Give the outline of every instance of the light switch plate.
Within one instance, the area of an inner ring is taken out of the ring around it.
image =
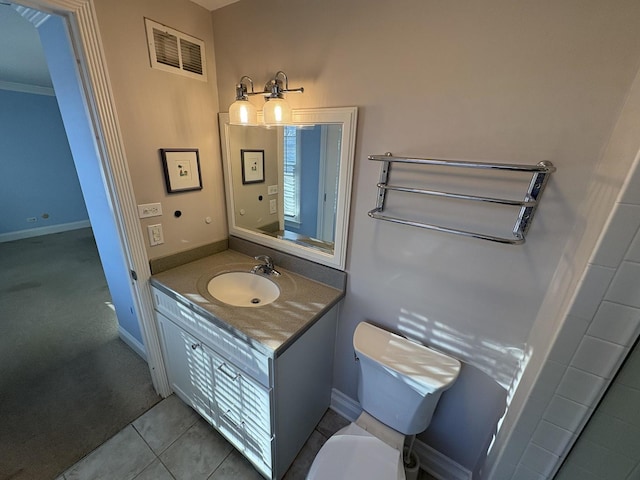
[[[139,218],[145,218],[158,216],[162,216],[162,210],[161,203],[149,203],[147,204],[142,204],[138,205]]]
[[[272,185],[268,186],[268,195],[273,195],[278,193],[278,185]]]
[[[271,199],[269,202],[269,204],[270,214],[274,214],[277,213],[277,203],[276,199]]]

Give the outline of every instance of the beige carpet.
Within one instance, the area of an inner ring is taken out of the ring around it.
[[[117,337],[117,322],[91,230],[84,229],[0,244],[0,480],[29,479],[53,479],[160,400],[153,389],[147,364]]]

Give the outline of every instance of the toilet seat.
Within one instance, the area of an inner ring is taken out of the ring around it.
[[[341,479],[358,480],[405,480],[405,475],[400,452],[356,425],[352,424],[330,438],[321,449],[315,459],[307,476],[307,480],[337,480]]]

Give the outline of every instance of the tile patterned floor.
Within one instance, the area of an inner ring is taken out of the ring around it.
[[[259,480],[263,478],[252,465],[203,419],[173,394],[155,406],[102,445],[63,473],[56,480],[244,480]],[[329,436],[350,422],[329,409],[293,463],[283,480],[304,480],[314,458]],[[422,474],[421,480],[432,478]]]

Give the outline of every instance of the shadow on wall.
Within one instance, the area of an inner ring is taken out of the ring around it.
[[[423,315],[402,308],[400,312],[398,328],[401,333],[410,338],[420,341],[430,347],[453,356],[463,361],[473,364],[505,389],[510,388],[526,360],[526,355],[524,349],[513,345],[503,345],[485,338],[479,338],[476,334],[469,332],[461,332],[441,322],[432,320]]]
[[[407,337],[417,339],[429,339],[428,346],[463,360],[468,356],[467,352],[474,351],[474,358],[480,357],[481,368],[463,362],[458,379],[441,397],[431,423],[425,432],[419,435],[419,439],[471,471],[475,479],[497,432],[499,423],[507,408],[508,394],[506,386],[499,383],[498,379],[503,380],[507,386],[511,383],[524,359],[524,351],[516,348],[508,348],[461,333],[446,326],[402,309],[398,328]],[[498,363],[494,359],[499,355],[509,357],[511,361]],[[495,369],[489,368],[493,364]]]
[[[463,364],[457,381],[441,397],[431,423],[425,432],[419,435],[419,439],[433,448],[445,454],[450,458],[474,473],[472,478],[476,478],[497,432],[498,424],[506,409],[507,391],[496,382],[479,369],[468,364]]]

